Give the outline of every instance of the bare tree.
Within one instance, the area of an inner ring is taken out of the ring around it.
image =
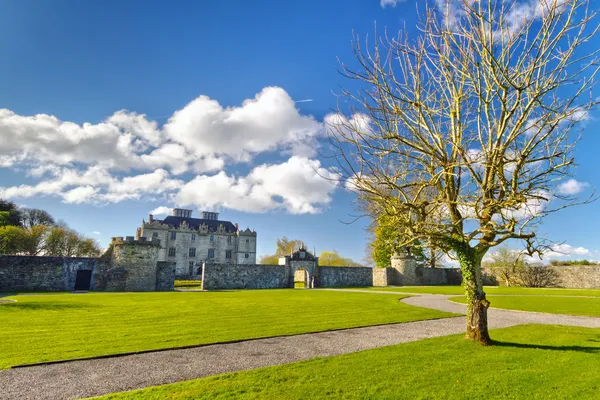
[[[54,218],[47,212],[45,210],[25,208],[21,210],[22,216],[22,222],[24,226],[30,228],[37,225],[54,226],[55,222]]]
[[[592,91],[598,69],[597,50],[590,41],[598,30],[588,0],[542,0],[522,13],[523,1],[463,0],[446,0],[445,6],[426,7],[419,26],[420,34],[412,41],[402,30],[396,38],[381,38],[372,45],[355,42],[356,67],[342,66],[343,74],[359,83],[362,90],[344,91],[347,108],[327,117],[328,130],[341,178],[362,197],[373,203],[402,230],[405,246],[425,246],[449,252],[459,261],[468,302],[466,337],[487,345],[490,341],[487,325],[488,301],[482,286],[481,261],[488,250],[510,239],[521,240],[529,255],[544,251],[544,242],[536,236],[536,226],[546,214],[586,201],[555,191],[556,185],[571,173],[574,161],[572,152],[580,134],[575,129],[597,103]]]
[[[494,253],[491,256],[492,261],[483,265],[490,270],[494,276],[502,280],[506,286],[511,286],[512,284],[519,285],[520,283],[520,275],[522,271],[526,266],[521,252],[512,250],[506,246],[502,246]]]

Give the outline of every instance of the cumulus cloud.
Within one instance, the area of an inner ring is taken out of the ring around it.
[[[562,12],[567,5],[571,0],[517,0],[513,2],[507,2],[503,4],[505,15],[502,21],[502,27],[497,26],[494,35],[498,41],[509,35],[519,34],[524,26],[529,22],[545,17],[551,12]],[[465,3],[470,6],[479,0],[436,0],[436,5],[438,9],[445,17],[446,25],[452,28],[457,25],[462,17],[466,14]]]
[[[187,171],[204,172],[221,170],[228,161],[249,161],[255,154],[282,148],[293,154],[295,149],[302,149],[302,154],[307,155],[307,148],[302,145],[307,143],[311,145],[314,155],[315,138],[322,134],[322,125],[311,116],[302,115],[295,106],[295,101],[280,87],[266,87],[252,99],[244,101],[241,106],[225,108],[216,101],[205,96],[201,96],[173,114],[165,125],[159,129],[158,123],[147,119],[145,115],[123,110],[117,112],[100,123],[88,123],[78,124],[45,114],[30,116],[19,115],[7,109],[0,109],[0,168],[26,163],[67,166],[77,163],[98,166],[108,169],[125,170],[132,169],[151,170],[163,167],[178,175]]]
[[[398,4],[405,1],[406,0],[380,0],[380,6],[383,8],[390,7],[394,7]]]
[[[586,248],[582,247],[577,247],[564,243],[566,244],[557,244],[553,245],[550,249],[543,252],[543,256],[545,260],[560,259],[579,259],[585,256],[589,258],[589,256],[599,253],[596,251],[592,251]],[[526,256],[524,257],[526,261],[531,263],[535,263],[544,262],[538,255],[532,256],[534,257]]]
[[[252,155],[282,147],[291,147],[321,134],[321,124],[312,117],[301,115],[293,100],[282,88],[270,87],[264,89],[252,99],[248,99],[239,107],[224,108],[216,101],[205,96],[201,96],[189,103],[181,110],[174,113],[163,129],[167,137],[173,141],[181,144],[198,156],[203,157],[218,155],[227,157],[237,161],[249,161]]]
[[[0,198],[28,198],[36,196],[55,196],[67,203],[106,203],[160,196],[177,205],[191,204],[216,206],[255,212],[284,209],[292,213],[316,213],[329,203],[336,184],[327,180],[333,178],[333,173],[320,165],[319,161],[311,160],[318,147],[317,138],[324,134],[323,125],[311,116],[301,114],[292,98],[280,87],[268,87],[236,107],[224,107],[206,96],[200,96],[172,115],[162,127],[142,114],[121,110],[101,122],[78,124],[45,114],[23,116],[6,109],[0,109],[0,167],[24,170],[36,183],[0,188]],[[227,173],[225,169],[233,164],[252,161],[257,154],[276,151],[288,160],[257,166],[245,176]]]
[[[170,215],[171,213],[172,208],[165,206],[160,206],[150,211],[149,215],[150,214],[155,215]]]
[[[574,179],[570,179],[558,185],[557,190],[559,194],[566,195],[575,195],[580,193],[586,189],[590,185],[584,182],[580,182]]]
[[[293,156],[286,163],[278,164],[266,164],[256,167],[246,177],[236,177],[223,172],[210,176],[204,175],[198,176],[183,186],[175,197],[175,203],[183,205],[193,205],[205,208],[223,207],[245,211],[260,212],[276,209],[282,209],[294,214],[311,213],[317,213],[332,200],[331,195],[337,185],[334,173],[322,167],[318,160],[311,160],[307,158]]]

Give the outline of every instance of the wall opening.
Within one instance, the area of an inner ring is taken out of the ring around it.
[[[308,274],[306,270],[302,268],[298,269],[294,272],[294,286],[292,286],[296,289],[301,289],[308,288]]]
[[[91,281],[92,271],[90,270],[78,270],[77,273],[75,283],[74,291],[89,291],[91,285]]]

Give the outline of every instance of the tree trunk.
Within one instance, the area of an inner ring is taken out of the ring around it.
[[[478,255],[472,248],[465,251],[457,252],[458,257],[463,277],[463,286],[465,290],[467,302],[466,338],[470,340],[477,341],[483,345],[490,345],[490,339],[488,330],[487,311],[490,304],[483,289],[481,273],[481,261],[482,255]]]

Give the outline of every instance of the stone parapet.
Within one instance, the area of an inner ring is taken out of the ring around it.
[[[143,245],[160,246],[160,239],[154,238],[149,239],[145,237],[136,238],[132,236],[126,236],[125,238],[121,237],[112,237],[111,242],[112,245],[125,245],[123,244],[132,245]]]

